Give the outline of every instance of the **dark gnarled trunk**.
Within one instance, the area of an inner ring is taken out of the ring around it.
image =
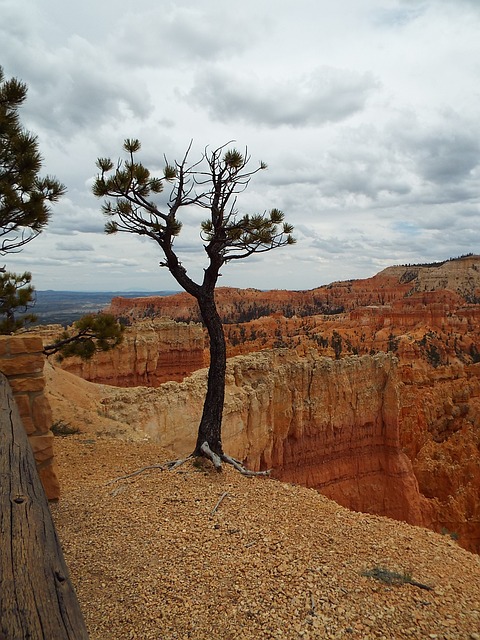
[[[219,456],[223,454],[221,435],[221,429],[225,392],[226,354],[226,346],[222,322],[218,313],[212,290],[211,294],[203,294],[197,298],[202,318],[207,329],[210,342],[210,363],[208,375],[208,383],[201,421],[199,426],[196,446],[194,455],[202,455],[201,446],[206,442],[211,450]]]

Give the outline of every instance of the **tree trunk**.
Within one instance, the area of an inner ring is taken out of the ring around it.
[[[0,373],[0,610],[0,640],[88,640],[88,635],[78,601],[67,568],[53,522],[47,500],[37,472],[34,457],[7,379]]]
[[[226,357],[226,345],[222,322],[217,310],[213,290],[210,294],[197,297],[202,318],[207,329],[210,342],[210,362],[207,389],[194,455],[202,455],[201,446],[206,443],[213,452],[219,456],[223,455],[221,436],[221,430],[225,391]]]

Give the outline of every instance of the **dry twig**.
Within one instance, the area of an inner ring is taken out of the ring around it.
[[[212,510],[211,514],[213,515],[217,510],[221,503],[228,494],[228,492],[223,492],[221,496]]]

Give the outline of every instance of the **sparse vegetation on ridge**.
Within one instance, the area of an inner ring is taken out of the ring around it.
[[[452,257],[442,261],[433,262],[429,263],[408,263],[396,265],[402,267],[414,268],[419,267],[419,268],[424,267],[439,267],[444,265],[449,262],[453,262],[462,260],[476,255],[472,252],[465,254],[456,257]]]

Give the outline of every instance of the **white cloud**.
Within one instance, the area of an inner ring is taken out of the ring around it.
[[[49,228],[21,253],[8,257],[9,270],[31,269],[37,288],[78,289],[171,289],[177,287],[166,270],[158,267],[161,256],[155,243],[128,236],[105,237],[101,204],[90,192],[97,156],[119,156],[124,137],[140,137],[144,162],[159,171],[166,155],[171,160],[181,157],[193,137],[192,161],[209,145],[215,147],[233,138],[242,150],[247,144],[254,164],[264,159],[270,168],[254,178],[239,200],[240,211],[257,213],[277,205],[297,228],[298,245],[224,268],[222,285],[308,289],[333,280],[369,276],[391,263],[439,260],[480,249],[480,142],[478,73],[480,13],[478,0],[342,0],[336,3],[279,0],[273,5],[246,0],[240,10],[215,0],[157,3],[152,0],[138,0],[134,7],[125,0],[86,1],[66,7],[61,0],[3,0],[0,33],[3,65],[8,76],[17,76],[29,85],[28,101],[21,111],[22,122],[38,135],[46,173],[53,173],[68,186],[68,194],[54,209]],[[184,264],[201,278],[206,255],[198,235],[198,224],[205,214],[188,212],[177,246]]]
[[[377,85],[372,74],[355,72],[327,67],[321,67],[308,74],[278,80],[257,76],[252,72],[240,75],[228,70],[208,70],[200,74],[187,98],[195,101],[197,105],[207,109],[213,118],[226,122],[238,118],[258,126],[277,127],[284,125],[295,127],[316,126],[343,120],[364,109],[366,101]]]

